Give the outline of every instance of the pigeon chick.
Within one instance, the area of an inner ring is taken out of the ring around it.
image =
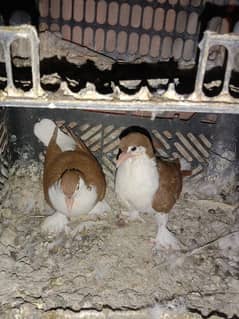
[[[44,119],[34,125],[34,134],[47,148],[44,165],[43,184],[44,194],[46,202],[56,211],[54,215],[48,217],[43,224],[43,231],[57,233],[65,230],[68,223],[68,219],[74,217],[84,214],[99,214],[107,211],[109,207],[104,200],[106,188],[105,178],[99,163],[84,143],[70,132],[66,134],[59,129],[52,120]]]
[[[159,250],[175,250],[179,249],[179,243],[172,233],[167,228],[168,214],[179,197],[182,189],[182,178],[185,172],[181,171],[179,159],[172,162],[156,158],[151,136],[146,129],[139,127],[129,127],[120,134],[119,152],[116,164],[117,168],[115,180],[115,190],[121,203],[128,209],[127,214],[134,219],[139,217],[139,212],[146,213],[151,213],[155,214],[158,227],[158,231],[155,241],[155,248]]]

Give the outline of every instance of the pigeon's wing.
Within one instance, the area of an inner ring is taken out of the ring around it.
[[[159,212],[163,212],[166,213],[170,211],[179,197],[182,189],[182,176],[180,168],[180,162],[176,161],[171,162],[158,159],[157,164],[159,175],[159,187],[157,191],[154,196],[152,205],[155,210]]]

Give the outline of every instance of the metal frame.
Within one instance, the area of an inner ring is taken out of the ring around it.
[[[31,26],[22,26],[20,27],[0,27],[0,42],[3,46],[7,73],[7,86],[5,91],[0,92],[0,105],[8,107],[48,108],[53,109],[57,108],[62,109],[79,109],[103,111],[147,111],[152,112],[152,117],[164,111],[185,112],[230,113],[239,114],[238,99],[231,96],[228,89],[230,77],[230,73],[233,68],[233,61],[235,57],[239,52],[239,35],[235,34],[231,34],[219,35],[215,33],[207,31],[200,45],[200,55],[198,69],[195,86],[195,91],[189,95],[180,95],[175,90],[175,84],[171,83],[166,91],[162,93],[157,92],[151,93],[145,85],[136,93],[132,95],[128,95],[121,91],[119,87],[112,83],[113,93],[107,94],[102,94],[97,92],[93,83],[87,83],[86,87],[75,94],[69,89],[66,82],[62,82],[59,90],[55,93],[43,91],[40,84],[40,77],[39,40],[35,28]],[[12,42],[18,38],[25,38],[29,40],[31,47],[31,56],[33,87],[28,93],[15,88],[12,74],[10,48]],[[217,45],[224,46],[228,51],[228,56],[225,79],[223,89],[220,94],[214,97],[209,97],[205,96],[202,89],[204,76],[206,71],[206,65],[209,49]]]
[[[31,91],[25,94],[28,96],[36,97],[41,95],[42,91],[40,84],[40,70],[39,47],[39,39],[35,28],[29,25],[21,25],[23,26],[9,27],[0,27],[0,44],[2,45],[4,53],[4,58],[6,66],[7,82],[7,86],[3,96],[6,94],[8,96],[17,96],[22,95],[16,88],[14,84],[11,60],[11,52],[10,48],[12,43],[17,39],[21,38],[28,39],[30,44],[30,53],[32,65],[32,77],[33,87]]]

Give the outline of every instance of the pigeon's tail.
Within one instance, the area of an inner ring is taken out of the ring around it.
[[[56,125],[52,120],[48,119],[42,119],[42,120],[34,125],[34,133],[37,138],[46,146],[48,146],[53,134],[56,127]],[[58,128],[56,143],[60,148],[62,151],[73,150],[75,149],[76,145],[76,143],[72,137],[64,133],[59,129]]]

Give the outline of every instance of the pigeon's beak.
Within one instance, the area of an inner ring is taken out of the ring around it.
[[[72,209],[73,203],[74,205],[74,200],[72,196],[71,197],[67,196],[65,196],[65,200],[68,212],[70,213]]]
[[[133,157],[133,154],[130,152],[121,152],[116,162],[116,167],[118,168],[122,163],[128,159],[128,158]]]

